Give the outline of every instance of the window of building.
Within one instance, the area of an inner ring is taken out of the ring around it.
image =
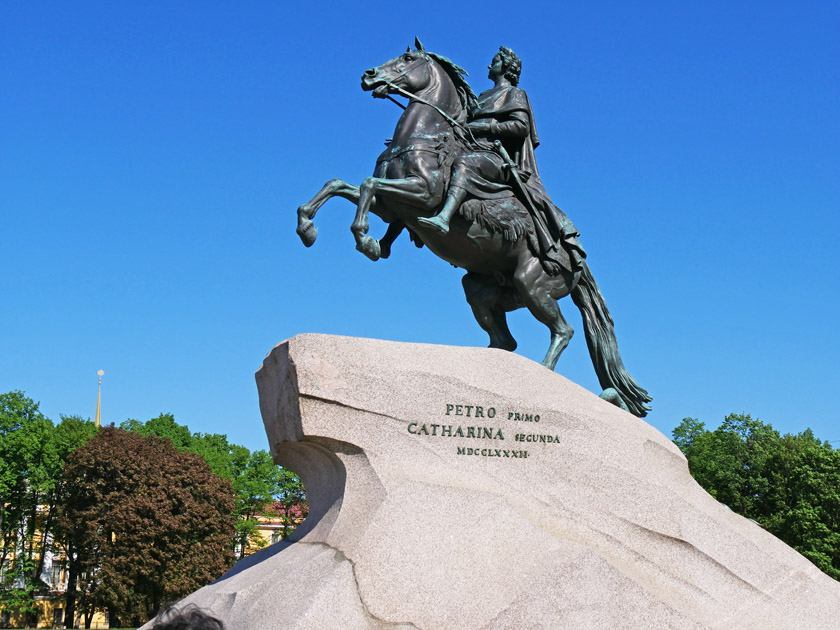
[[[50,584],[54,587],[60,587],[63,583],[63,575],[65,566],[65,562],[56,562],[54,561],[51,568],[50,577]]]

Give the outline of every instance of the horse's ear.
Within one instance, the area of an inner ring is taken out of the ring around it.
[[[420,51],[425,52],[425,49],[419,39],[420,38],[415,37],[415,45],[416,49]]]
[[[407,48],[406,53],[410,53],[411,51],[410,46],[407,46]]]

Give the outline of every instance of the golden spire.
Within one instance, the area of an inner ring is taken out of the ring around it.
[[[101,386],[102,376],[104,375],[104,371],[100,369],[97,373],[99,377],[98,384],[98,393],[96,410],[95,419],[95,426],[101,426]]]

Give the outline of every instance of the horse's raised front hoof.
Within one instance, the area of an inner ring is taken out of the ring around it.
[[[630,412],[626,404],[619,394],[615,389],[610,387],[603,390],[599,397],[626,411]]]
[[[377,261],[381,256],[380,246],[377,240],[369,236],[364,236],[357,244],[356,249],[362,253],[372,261]]]
[[[300,220],[296,231],[303,243],[307,247],[311,247],[314,243],[317,237],[318,229],[312,221],[305,219]]]

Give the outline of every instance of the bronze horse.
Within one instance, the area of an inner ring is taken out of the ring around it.
[[[455,155],[470,151],[464,132],[468,99],[476,97],[464,79],[465,71],[445,57],[425,50],[418,41],[416,48],[362,74],[362,88],[380,98],[399,93],[410,99],[398,122],[389,145],[377,161],[373,176],[365,179],[358,187],[339,179],[330,180],[310,201],[298,208],[298,234],[307,248],[313,244],[318,232],[312,221],[320,207],[332,197],[343,197],[358,206],[351,228],[358,250],[374,261],[389,256],[393,241],[406,227],[415,243],[427,246],[435,255],[467,271],[462,285],[477,322],[490,336],[490,347],[513,351],[517,345],[507,326],[506,312],[525,307],[551,331],[551,342],[542,364],[553,370],[574,331],[562,316],[557,301],[570,294],[581,312],[590,355],[603,392],[602,397],[640,417],[646,416],[651,398],[626,370],[619,354],[611,316],[585,261],[576,271],[565,270],[552,276],[542,266],[532,239],[533,229],[528,212],[516,200],[505,216],[475,216],[475,212],[462,212],[453,218],[447,235],[423,225],[418,218],[435,216],[441,206],[448,186],[449,168]],[[385,235],[378,241],[368,235],[370,211],[389,224]],[[504,227],[510,218],[527,226],[513,235]]]

